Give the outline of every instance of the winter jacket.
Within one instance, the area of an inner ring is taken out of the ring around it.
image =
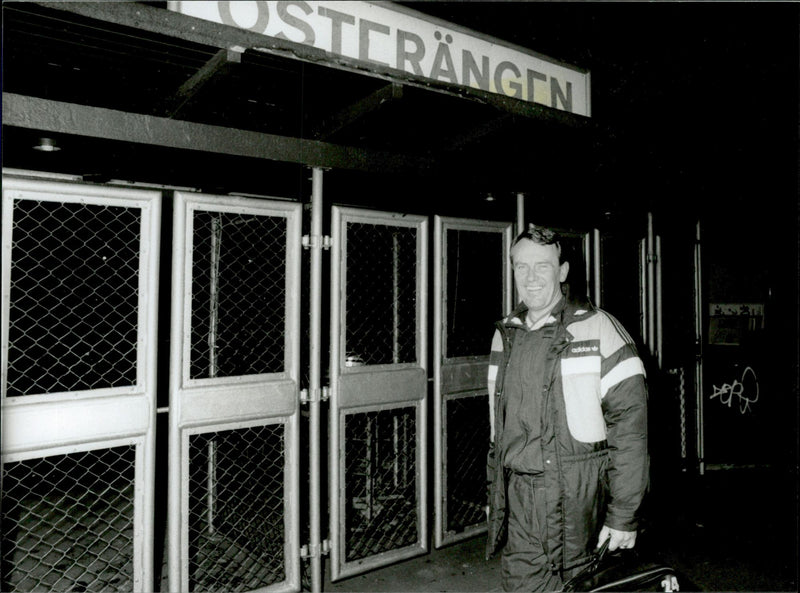
[[[557,572],[572,568],[588,561],[602,525],[629,532],[637,528],[636,513],[645,491],[648,479],[646,386],[643,365],[628,334],[612,316],[586,302],[569,300],[556,306],[551,314],[552,320],[537,331],[549,332],[550,342],[541,401],[542,437],[547,513],[545,547],[552,570]],[[504,372],[517,335],[529,331],[525,323],[527,307],[523,304],[508,317],[498,323],[490,355],[489,388],[494,428],[494,442],[490,444],[487,468],[489,502],[487,558],[501,549],[506,537],[506,498],[508,471],[500,462],[503,440]]]

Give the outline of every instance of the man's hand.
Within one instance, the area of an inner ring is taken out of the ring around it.
[[[606,539],[610,539],[608,550],[612,551],[618,548],[623,549],[629,549],[634,547],[636,539],[637,533],[636,531],[621,531],[604,525],[599,535],[597,546],[599,549]]]

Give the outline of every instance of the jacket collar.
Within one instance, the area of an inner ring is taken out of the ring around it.
[[[565,326],[570,324],[578,318],[582,318],[594,313],[596,309],[589,301],[584,298],[570,298],[569,294],[564,296],[551,311],[548,318],[553,317],[557,322],[561,321]],[[500,322],[505,326],[511,328],[529,328],[526,321],[528,308],[524,302],[520,302],[516,308],[505,318]]]

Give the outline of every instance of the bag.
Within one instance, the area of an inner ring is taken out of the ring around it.
[[[697,591],[696,587],[683,578],[672,568],[664,564],[643,559],[635,549],[608,551],[609,538],[595,553],[589,564],[575,576],[564,583],[563,591],[684,591]]]

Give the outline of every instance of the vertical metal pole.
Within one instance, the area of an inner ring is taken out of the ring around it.
[[[643,238],[639,243],[639,268],[640,276],[639,280],[640,304],[640,326],[641,334],[644,345],[650,348],[648,340],[647,311],[647,277],[646,272],[647,268],[646,255],[646,242]]]
[[[373,492],[374,485],[373,466],[374,461],[373,456],[373,434],[375,421],[371,416],[367,418],[367,431],[365,445],[365,487],[367,518],[368,522],[372,520],[374,499]]]
[[[596,227],[593,231],[593,249],[594,271],[594,300],[597,307],[602,307],[601,300],[602,294],[601,290],[602,286],[602,276],[601,242],[600,231]]]
[[[651,356],[655,354],[656,347],[655,336],[655,294],[654,285],[655,281],[654,260],[654,240],[653,217],[652,212],[647,212],[647,225],[646,248],[647,274],[646,282],[647,290],[647,322],[648,344]]]
[[[392,329],[393,345],[392,362],[395,364],[399,363],[399,252],[399,242],[396,230],[392,235],[392,297],[393,325]]]
[[[399,317],[399,239],[396,231],[392,233],[392,292],[393,314],[393,325],[392,329],[393,345],[392,362],[397,365],[400,362],[399,349],[399,326],[400,322]],[[393,417],[393,433],[394,453],[392,462],[394,477],[394,485],[397,486],[397,480],[399,468],[399,451],[397,446],[398,432],[397,416]]]
[[[592,267],[593,261],[591,255],[591,236],[589,233],[585,233],[583,237],[583,242],[584,262],[585,266],[584,275],[586,281],[585,288],[585,297],[590,300],[592,296],[591,292],[592,286]]]
[[[696,232],[694,254],[694,286],[695,308],[695,334],[696,346],[695,369],[696,417],[696,444],[700,476],[704,475],[704,412],[703,389],[704,382],[703,371],[703,341],[704,337],[702,279],[702,261],[701,224],[699,220],[696,224]]]
[[[663,355],[662,351],[663,345],[663,302],[662,279],[661,244],[661,236],[655,235],[655,297],[656,307],[655,314],[656,324],[655,328],[658,368],[661,369],[663,364]]]
[[[219,214],[211,220],[211,235],[209,293],[209,328],[207,342],[209,349],[209,363],[208,374],[209,378],[215,378],[217,374],[217,341],[219,306],[219,273],[222,231],[221,216]]]
[[[209,303],[210,312],[208,339],[209,355],[209,367],[208,372],[209,378],[216,378],[218,369],[217,362],[217,343],[219,304],[219,273],[222,226],[220,213],[211,220],[211,237]],[[213,536],[214,530],[216,491],[216,439],[210,439],[207,448],[207,529],[209,534]]]
[[[310,346],[309,393],[316,394],[320,393],[321,325],[321,293],[322,255],[321,251],[322,227],[323,170],[315,167],[312,171],[312,186],[310,236],[318,241],[316,247],[312,246],[310,257]],[[311,396],[309,404],[309,498],[311,565],[311,584],[313,593],[322,592],[320,504],[320,398]],[[331,504],[339,504],[334,499]]]
[[[434,494],[435,508],[441,512],[434,512],[434,547],[439,548],[443,543],[443,519],[442,515],[446,510],[446,502],[442,497],[444,487],[443,442],[444,436],[442,422],[442,368],[445,333],[443,322],[444,309],[443,296],[443,272],[448,264],[446,260],[447,249],[443,248],[447,232],[441,217],[436,216],[434,226],[434,294],[433,313],[434,319],[433,342],[433,388],[434,402],[433,406],[434,434]],[[403,447],[407,445],[404,431]],[[405,477],[406,469],[404,462],[403,471]]]
[[[516,194],[517,202],[517,220],[516,224],[517,230],[516,235],[518,235],[525,230],[525,215],[524,202],[525,194],[521,192]],[[517,292],[516,286],[513,280],[513,273],[512,271],[511,279],[513,299],[514,304],[520,302],[520,296]],[[492,420],[492,426],[494,425]]]
[[[399,485],[400,461],[400,456],[401,450],[399,444],[399,420],[398,416],[394,416],[393,419],[393,484],[396,489]]]

